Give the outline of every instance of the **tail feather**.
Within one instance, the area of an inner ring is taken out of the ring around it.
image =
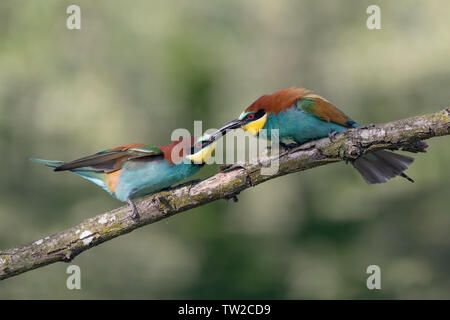
[[[63,161],[55,160],[49,160],[33,158],[29,158],[29,160],[35,162],[43,164],[49,167],[51,167],[55,168],[65,163]]]
[[[367,183],[370,184],[384,183],[388,180],[397,176],[400,176],[412,182],[415,182],[404,173],[403,173],[414,160],[414,158],[406,156],[383,150],[381,150],[376,152],[367,154],[359,158],[353,162],[353,166],[357,169]]]
[[[105,183],[105,173],[102,171],[98,171],[88,168],[81,167],[83,168],[77,168],[70,171],[96,184],[101,187],[106,191],[111,194],[112,194],[108,187]],[[64,164],[64,161],[29,158],[29,160],[35,162],[43,164],[49,167],[56,168]]]

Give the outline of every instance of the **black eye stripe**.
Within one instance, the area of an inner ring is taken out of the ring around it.
[[[246,120],[252,120],[250,121],[256,120],[262,117],[263,115],[264,117],[265,111],[263,110],[259,110],[255,113],[252,113],[246,116]]]

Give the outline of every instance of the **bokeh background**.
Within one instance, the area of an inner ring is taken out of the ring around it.
[[[159,145],[168,143],[173,128],[193,129],[193,120],[203,120],[204,129],[216,127],[235,117],[258,96],[291,86],[307,87],[329,99],[360,123],[378,123],[438,111],[450,105],[450,1],[292,1],[250,0],[118,1],[4,0],[0,2],[0,218],[0,250],[29,242],[72,226],[85,219],[122,205],[96,186],[68,173],[54,173],[49,169],[27,161],[28,157],[69,160],[132,141]],[[449,137],[431,139],[428,153],[419,155],[407,173],[417,181],[413,184],[398,178],[384,185],[368,186],[350,166],[338,163],[279,178],[241,193],[238,203],[218,201],[134,231],[85,252],[72,261],[82,269],[82,290],[66,289],[66,263],[53,264],[0,282],[0,298],[90,298],[164,298],[351,299],[450,298],[450,196]],[[369,291],[366,287],[366,267],[373,264],[381,267],[382,290]],[[81,6],[81,30],[66,29],[66,7],[72,3]],[[381,6],[382,30],[368,30],[366,8],[373,3]],[[203,170],[195,179],[213,174],[219,169],[216,164]]]

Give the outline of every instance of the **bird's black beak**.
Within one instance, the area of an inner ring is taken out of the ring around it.
[[[219,139],[226,134],[228,130],[231,130],[239,128],[244,124],[244,121],[242,120],[236,119],[229,122],[213,133],[208,140],[213,141],[215,141]]]

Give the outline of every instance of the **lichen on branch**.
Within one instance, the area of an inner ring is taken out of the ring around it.
[[[334,162],[354,160],[363,154],[382,149],[398,149],[411,152],[424,152],[427,145],[423,140],[450,134],[450,108],[439,112],[387,123],[351,129],[337,135],[331,140],[326,138],[310,142],[276,156],[263,156],[257,164],[237,164],[204,180],[194,181],[148,196],[136,203],[141,218],[138,222],[132,219],[130,206],[124,206],[88,219],[71,228],[28,244],[0,251],[0,280],[4,279],[59,261],[68,262],[82,252],[111,239],[130,232],[137,228],[150,224],[173,215],[219,199],[236,199],[236,195],[248,188],[283,175],[312,168]],[[273,175],[262,175],[260,169],[275,158],[279,161],[279,170]]]

